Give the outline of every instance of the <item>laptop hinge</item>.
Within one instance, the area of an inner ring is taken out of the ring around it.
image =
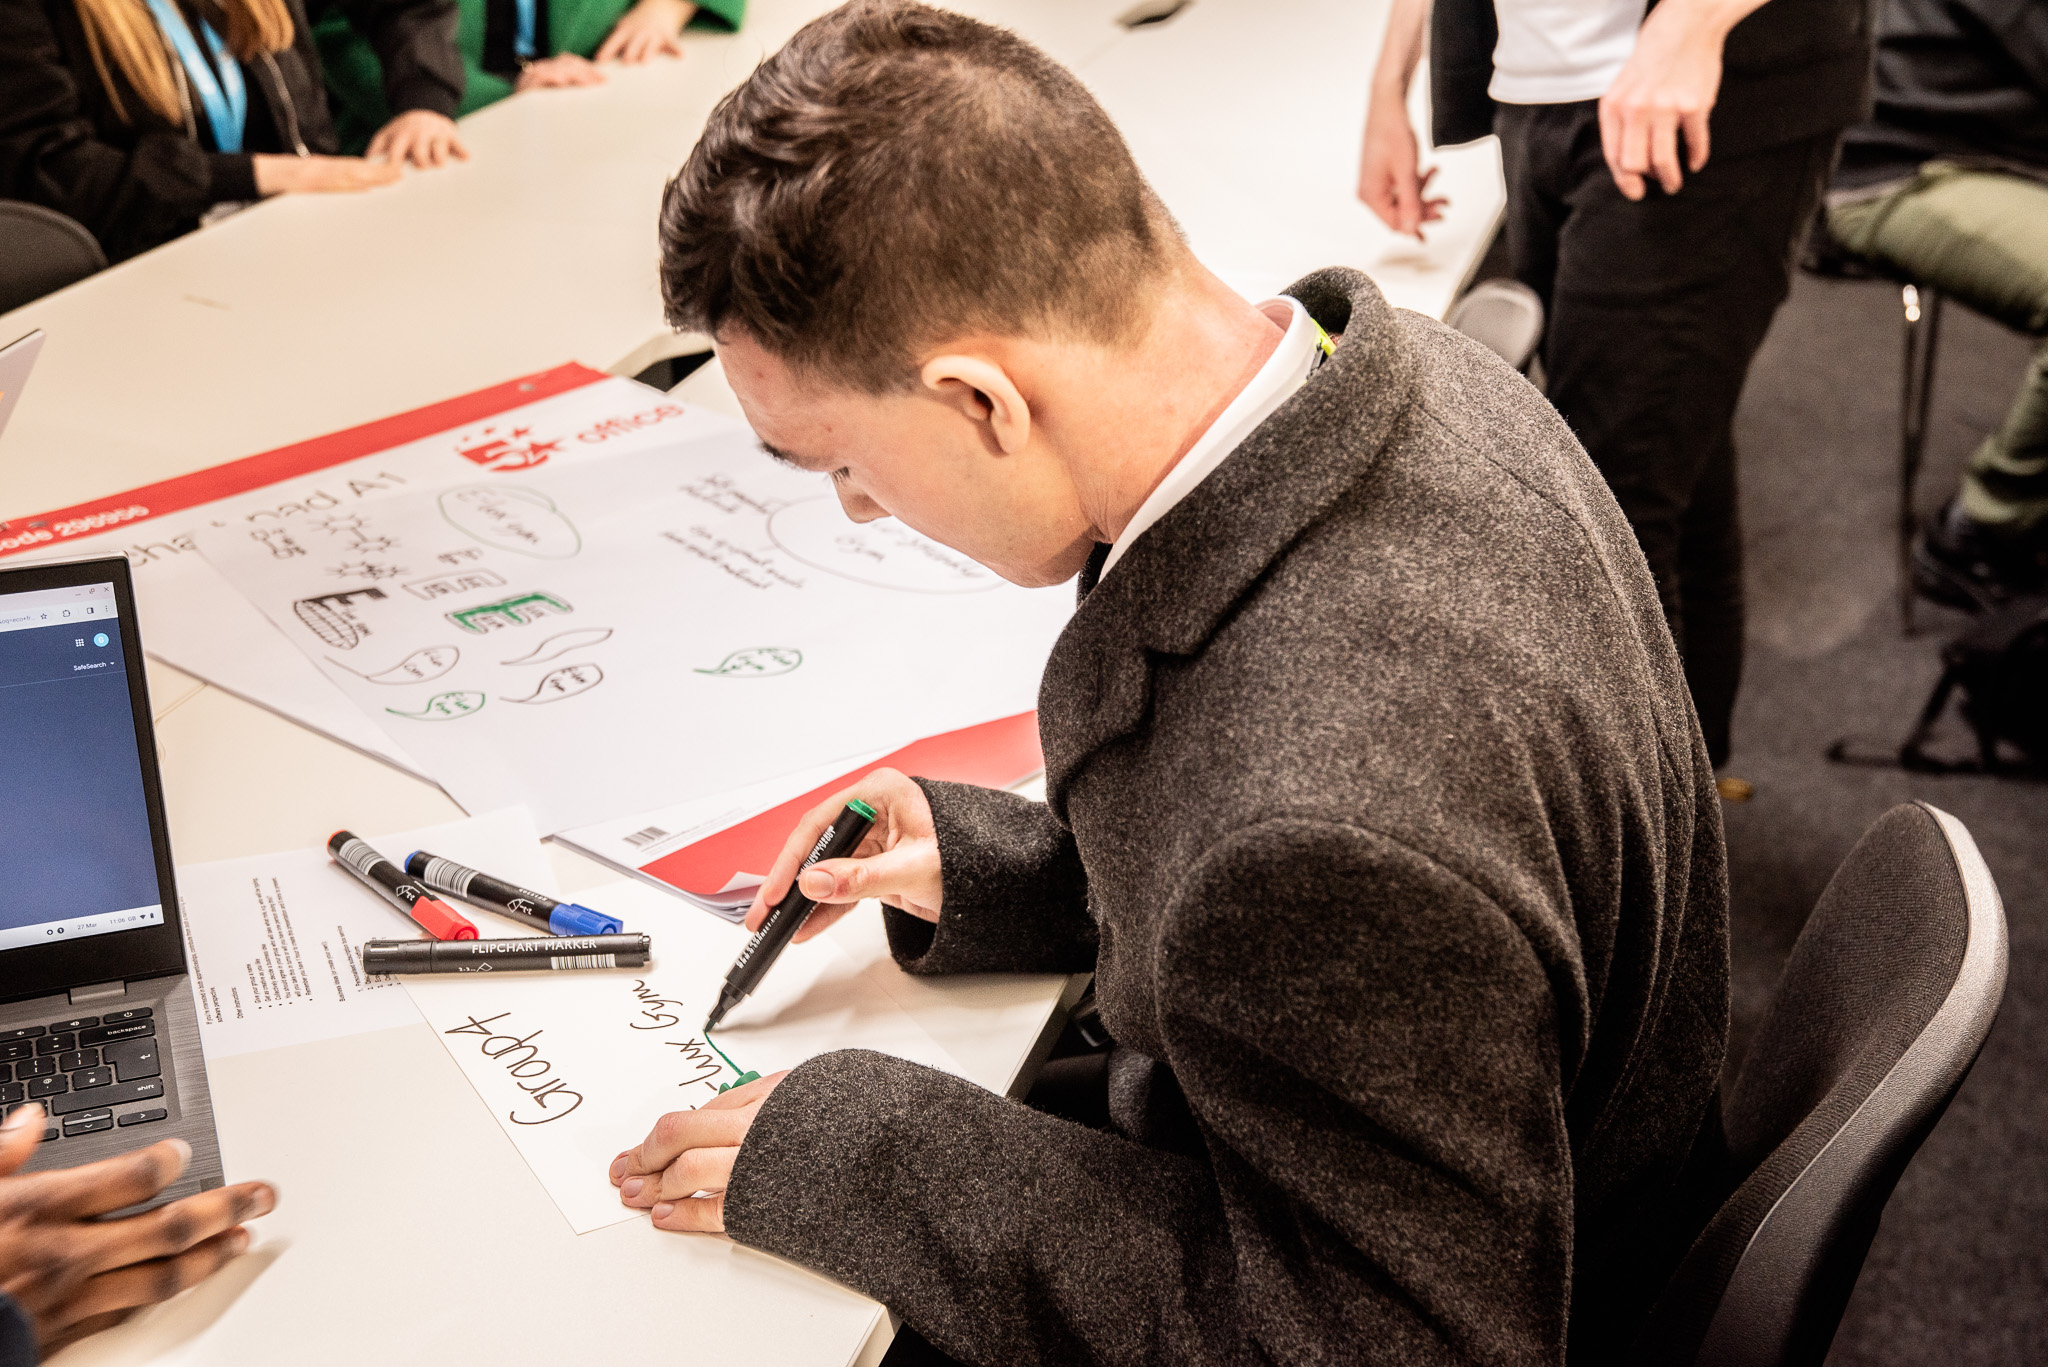
[[[124,997],[126,992],[126,981],[115,981],[106,983],[77,987],[70,990],[69,999],[72,1005],[86,1005],[97,1002]]]

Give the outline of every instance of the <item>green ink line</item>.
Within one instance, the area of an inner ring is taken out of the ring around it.
[[[710,1037],[709,1031],[705,1031],[705,1041],[736,1075],[734,1081],[719,1086],[717,1090],[720,1092],[758,1080],[760,1075],[755,1072],[741,1070]]]

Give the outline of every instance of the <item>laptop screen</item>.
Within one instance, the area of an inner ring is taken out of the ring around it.
[[[61,942],[165,923],[114,584],[108,581],[0,595],[0,753],[8,766],[0,790],[0,951]]]

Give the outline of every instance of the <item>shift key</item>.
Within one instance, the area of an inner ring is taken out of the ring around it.
[[[103,1062],[113,1066],[120,1081],[160,1076],[159,1043],[154,1037],[116,1041],[102,1047]]]
[[[144,1079],[134,1081],[118,1082],[80,1092],[75,1091],[49,1098],[44,1103],[51,1114],[61,1116],[91,1108],[116,1106],[139,1100],[160,1097],[164,1094],[164,1085],[160,1080]]]

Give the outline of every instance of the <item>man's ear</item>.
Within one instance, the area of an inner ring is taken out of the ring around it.
[[[920,378],[926,389],[973,421],[987,423],[997,447],[1006,454],[1016,454],[1024,450],[1029,440],[1032,420],[1030,409],[1014,382],[1001,367],[983,358],[949,353],[930,359],[922,368]]]

